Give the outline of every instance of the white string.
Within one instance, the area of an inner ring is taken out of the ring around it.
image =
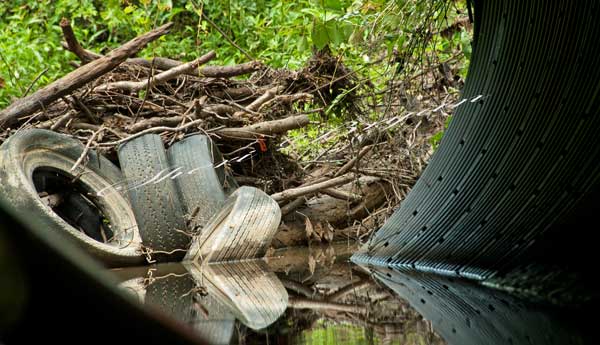
[[[168,178],[174,179],[184,174],[190,175],[197,172],[202,169],[211,167],[215,169],[219,168],[225,165],[229,162],[234,162],[239,163],[254,156],[256,152],[255,148],[250,150],[246,155],[239,155],[230,159],[225,159],[216,165],[213,163],[209,163],[201,167],[197,167],[186,172],[180,170],[184,167],[178,167],[174,169],[170,168],[163,169],[150,179],[144,182],[140,181],[136,181],[136,183],[130,183],[126,180],[113,184],[102,189],[95,194],[99,197],[103,197],[108,190],[113,189],[118,192],[124,190],[128,191],[140,188],[149,184],[156,184]],[[469,99],[464,98],[453,104],[449,104],[445,102],[433,109],[425,109],[417,113],[413,112],[408,112],[403,115],[398,115],[394,117],[378,121],[373,122],[363,129],[364,133],[383,124],[386,131],[398,125],[411,116],[421,116],[428,112],[434,113],[442,110],[446,108],[454,109],[468,102],[474,103],[485,97],[480,94]],[[334,133],[346,129],[348,134],[355,133],[358,129],[358,121],[352,121],[344,125],[339,126],[330,130],[314,140],[318,141],[323,140],[329,137]],[[276,151],[281,151],[290,146],[292,142],[289,138],[285,138],[279,145]],[[295,138],[297,140],[305,138],[309,134],[303,134]]]

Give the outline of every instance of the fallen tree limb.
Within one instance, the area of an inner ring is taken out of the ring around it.
[[[70,172],[74,172],[81,163],[86,159],[92,144],[93,144],[96,139],[105,128],[101,125],[100,128],[92,134],[84,148],[80,156],[70,169]]]
[[[54,101],[64,96],[113,69],[124,61],[129,57],[136,54],[150,42],[167,33],[173,24],[169,23],[133,39],[122,46],[112,51],[106,56],[93,61],[84,65],[52,83],[32,94],[16,101],[0,112],[0,128],[4,128],[11,125],[17,118],[29,115],[47,106]]]
[[[177,126],[183,121],[184,117],[182,116],[173,116],[169,117],[154,117],[132,124],[128,129],[129,132],[134,133],[150,128],[160,126]]]
[[[79,43],[70,24],[70,20],[64,17],[61,20],[60,25],[61,29],[66,42],[65,48],[70,51],[74,53],[82,62],[82,64],[85,64],[102,57],[102,55],[92,52],[83,48]]]
[[[334,173],[334,177],[340,176],[346,173],[356,165],[358,161],[364,157],[373,148],[373,144],[362,148],[356,156],[350,160]],[[285,216],[304,204],[305,200],[304,198],[298,198],[280,208],[281,209],[282,215]],[[317,183],[322,182],[328,179],[325,177],[321,177],[308,181],[301,186],[306,186]],[[324,193],[328,194],[332,196],[331,194],[324,191]]]
[[[363,197],[359,195],[354,193],[344,191],[337,189],[332,188],[329,188],[322,190],[321,193],[326,194],[335,198],[342,200],[350,201],[354,202],[361,201]]]
[[[282,283],[286,289],[292,290],[300,294],[310,298],[314,296],[315,295],[315,291],[308,287],[304,285],[303,284],[290,279],[279,277],[279,279]]]
[[[133,92],[137,92],[141,90],[151,88],[158,84],[164,83],[179,76],[179,75],[196,70],[200,65],[204,64],[212,59],[217,55],[212,51],[188,63],[182,64],[178,66],[160,73],[151,78],[145,79],[137,82],[131,81],[121,81],[105,84],[98,87],[97,90],[117,90]]]
[[[253,61],[245,63],[229,66],[207,66],[200,69],[196,75],[202,77],[223,78],[227,78],[251,73],[261,69],[264,65],[259,61]]]
[[[292,199],[301,196],[317,192],[324,189],[341,185],[345,184],[354,180],[355,176],[353,174],[345,175],[330,179],[326,181],[303,187],[293,188],[277,193],[270,195],[276,201],[282,201]]]
[[[250,61],[250,62],[229,66],[208,66],[201,68],[197,71],[187,72],[184,74],[199,77],[222,78],[227,78],[251,73],[261,69],[264,65],[259,61]],[[63,32],[66,42],[62,42],[63,48],[72,52],[79,57],[83,64],[97,59],[104,56],[81,47],[76,39],[71,27],[67,21],[67,26],[63,28]],[[177,60],[161,57],[155,57],[151,59],[141,58],[128,58],[125,63],[164,71],[174,68],[183,64],[183,62]]]
[[[327,300],[331,302],[336,302],[342,299],[346,296],[352,293],[373,285],[373,281],[369,278],[359,280],[357,283],[351,283],[347,286],[327,296]]]
[[[169,127],[163,126],[155,127],[144,130],[122,139],[116,141],[99,144],[99,146],[104,147],[109,147],[118,145],[136,138],[149,133],[166,132],[179,132],[185,130],[190,127],[199,125],[205,120],[199,119],[190,122],[184,125],[176,127]]]
[[[252,103],[245,107],[245,110],[234,113],[233,118],[236,119],[242,119],[244,114],[250,112],[256,112],[263,104],[272,99],[276,97],[279,92],[283,91],[284,87],[281,85],[279,85],[269,89],[262,95],[252,102]]]
[[[128,127],[128,131],[132,133],[158,126],[175,126],[180,124],[186,117],[185,115],[172,116],[168,117],[162,116],[153,117],[134,123]],[[226,105],[217,104],[213,105],[203,106],[194,105],[199,108],[199,112],[195,112],[189,117],[193,120],[200,119],[205,119],[212,116],[220,117],[225,116],[234,112],[236,108]]]
[[[255,110],[260,111],[264,108],[272,104],[272,103],[279,102],[289,104],[299,101],[308,101],[313,99],[315,97],[311,94],[307,93],[295,93],[297,94],[283,95],[278,95],[272,98],[265,102]]]
[[[251,140],[259,138],[263,136],[267,136],[284,133],[292,129],[296,129],[308,125],[310,121],[307,115],[297,115],[295,116],[291,116],[283,119],[263,122],[239,128],[225,128],[215,131],[216,134],[220,136],[238,139],[249,139]]]

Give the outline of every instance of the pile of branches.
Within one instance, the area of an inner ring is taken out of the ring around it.
[[[123,143],[147,133],[159,133],[167,146],[191,133],[204,133],[214,139],[226,160],[227,166],[241,185],[252,185],[265,190],[281,205],[284,218],[274,246],[291,246],[313,241],[334,241],[341,238],[361,239],[384,222],[414,182],[429,154],[430,146],[426,139],[419,139],[422,133],[435,133],[442,125],[444,116],[437,114],[400,116],[395,132],[386,131],[391,119],[385,117],[376,125],[362,125],[360,97],[356,97],[357,83],[354,73],[326,52],[317,53],[300,71],[276,70],[256,61],[230,66],[205,65],[217,56],[212,51],[188,63],[160,57],[148,59],[134,57],[146,45],[169,32],[171,24],[161,26],[130,41],[104,56],[85,49],[79,44],[68,21],[64,18],[61,24],[65,40],[62,45],[78,57],[75,70],[32,94],[18,100],[0,112],[0,143],[18,131],[28,128],[43,128],[67,134],[80,140],[88,150],[98,150],[116,163],[116,148]],[[303,155],[295,150],[287,131],[308,126],[319,127],[327,108],[343,94],[349,108],[357,114],[351,130],[345,127],[344,134],[308,164],[302,161]]]

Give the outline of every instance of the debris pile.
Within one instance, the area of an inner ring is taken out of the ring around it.
[[[86,50],[78,42],[67,19],[60,23],[65,39],[63,46],[77,56],[76,69],[64,77],[0,110],[0,143],[18,131],[28,128],[42,128],[67,134],[81,141],[88,150],[96,150],[118,164],[116,151],[119,145],[148,133],[158,133],[167,147],[193,133],[201,133],[210,136],[224,156],[226,167],[239,184],[257,187],[269,194],[281,207],[283,219],[273,243],[275,247],[293,246],[310,242],[331,242],[342,239],[362,239],[386,220],[414,183],[432,151],[430,137],[442,129],[457,95],[438,91],[435,97],[423,96],[406,88],[401,82],[392,80],[382,100],[369,81],[362,80],[339,59],[325,51],[317,52],[301,70],[273,69],[258,61],[229,66],[209,65],[216,53],[210,52],[188,63],[161,57],[147,59],[134,57],[146,45],[169,32],[171,25],[167,24],[140,36],[115,49],[105,56]],[[446,68],[443,80],[436,80],[436,67],[432,73],[422,72],[432,81],[430,88],[457,81]],[[344,118],[335,125],[328,118],[335,107],[343,107]],[[309,147],[296,145],[302,140],[309,141]],[[374,121],[372,114],[381,114]],[[77,164],[86,164],[84,157]]]

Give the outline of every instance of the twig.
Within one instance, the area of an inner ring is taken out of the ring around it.
[[[204,20],[205,20],[214,28],[231,44],[235,47],[241,52],[249,59],[251,60],[255,60],[256,59],[247,52],[247,51],[242,48],[231,39],[220,27],[209,18],[206,16],[204,12],[203,11],[201,15]]]
[[[329,310],[345,312],[364,314],[368,312],[367,306],[361,305],[352,305],[339,303],[320,301],[316,301],[311,299],[299,297],[289,297],[288,304],[289,308],[302,309],[325,310]]]
[[[232,77],[251,73],[263,68],[263,64],[259,61],[253,61],[245,63],[229,66],[207,66],[200,69],[196,75],[203,77],[220,78],[228,78]]]
[[[83,161],[87,156],[92,144],[95,140],[98,135],[105,129],[102,125],[98,130],[93,133],[89,139],[83,151],[78,159],[74,164],[70,170],[72,172],[76,170],[77,168]]]
[[[25,97],[31,90],[38,80],[47,72],[49,68],[47,66],[45,69],[38,74],[30,84],[23,95],[20,97]]]
[[[178,66],[160,73],[155,76],[155,77],[140,81],[135,82],[133,81],[123,81],[108,83],[100,86],[95,89],[100,90],[119,90],[133,92],[137,92],[143,89],[152,87],[158,84],[160,84],[177,77],[182,74],[190,72],[196,69],[201,65],[213,59],[216,55],[214,51],[212,51],[199,58],[190,62]]]
[[[340,176],[346,173],[352,169],[357,163],[365,155],[375,146],[372,145],[363,147],[357,156],[353,158],[344,165],[338,170],[334,173],[334,177]],[[305,201],[305,197],[300,197],[285,205],[281,207],[282,215],[286,215],[292,212],[299,207],[303,205]],[[321,177],[312,181],[308,181],[301,186],[308,186],[317,183],[322,182],[327,180],[327,177]]]
[[[321,193],[326,194],[333,197],[338,199],[356,202],[362,200],[362,196],[361,196],[357,194],[343,191],[336,189],[330,188],[329,188],[322,190]]]
[[[283,119],[263,122],[239,128],[225,128],[214,131],[220,136],[241,139],[247,139],[254,140],[263,136],[283,133],[293,129],[304,127],[310,123],[310,121],[307,115],[299,115],[295,116],[291,116]]]
[[[71,109],[68,112],[57,119],[53,118],[40,123],[35,127],[39,128],[48,129],[55,131],[63,125],[77,113],[75,110]]]
[[[331,302],[336,302],[343,298],[347,295],[353,292],[360,290],[364,288],[369,287],[373,284],[372,280],[369,278],[363,278],[362,280],[356,283],[351,283],[347,286],[327,296],[327,300]]]
[[[352,169],[360,159],[361,159],[374,147],[373,145],[369,145],[362,148],[356,157],[353,158],[349,161],[337,171],[334,175],[334,177],[340,176],[346,173]]]
[[[283,278],[279,278],[279,279],[286,289],[292,290],[309,298],[314,296],[316,292],[312,289],[300,283],[290,279]]]
[[[276,102],[280,102],[290,104],[301,100],[308,101],[313,99],[315,97],[311,94],[307,93],[295,93],[297,94],[285,95],[278,95],[267,101],[258,107],[257,111],[261,111],[264,108]]]
[[[199,124],[203,122],[203,119],[199,119],[190,122],[184,125],[176,127],[162,127],[164,126],[150,128],[137,133],[125,138],[116,141],[104,143],[98,145],[104,147],[118,145],[136,138],[149,133],[161,132],[165,131],[176,132],[182,131],[188,128]]]
[[[252,102],[252,103],[245,107],[246,109],[242,110],[233,114],[233,118],[237,119],[241,119],[245,113],[250,112],[256,112],[263,104],[272,99],[280,92],[285,88],[281,85],[278,85],[269,89],[262,95]]]
[[[303,187],[294,188],[288,189],[278,193],[272,194],[271,197],[276,201],[282,201],[292,199],[301,196],[313,193],[324,189],[341,185],[345,184],[354,180],[355,178],[354,174],[349,174],[330,179],[326,181]]]
[[[173,24],[169,23],[147,33],[137,37],[118,48],[112,51],[106,56],[93,61],[81,67],[30,95],[16,101],[0,112],[0,128],[4,127],[13,123],[16,119],[33,113],[42,108],[47,106],[54,101],[70,93],[80,87],[113,69],[127,59],[127,57],[134,55],[150,42],[167,33]]]
[[[129,127],[128,131],[133,133],[138,132],[142,130],[158,126],[175,126],[179,124],[184,120],[185,116],[173,116],[171,117],[153,117],[133,124]]]
[[[82,62],[83,65],[89,62],[100,58],[102,55],[94,53],[83,48],[79,43],[74,33],[70,23],[69,19],[62,17],[60,24],[66,43],[66,49],[67,49],[77,55]]]

